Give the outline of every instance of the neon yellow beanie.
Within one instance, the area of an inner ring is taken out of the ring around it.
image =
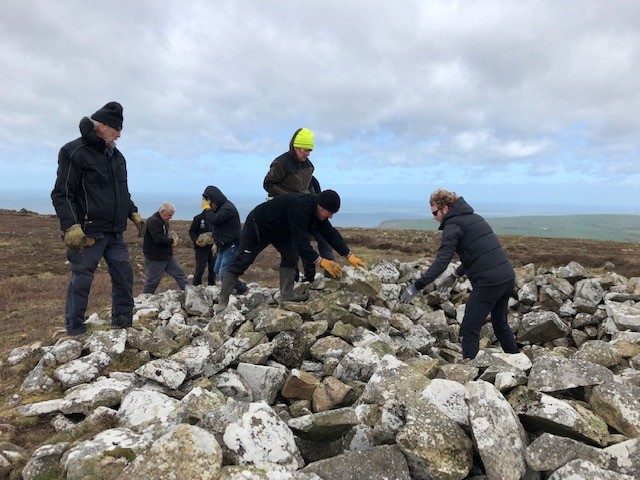
[[[298,133],[295,138],[293,142],[294,147],[307,149],[314,150],[314,141],[313,132],[306,128],[302,128]]]

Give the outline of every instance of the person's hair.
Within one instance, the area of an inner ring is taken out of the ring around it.
[[[451,207],[455,202],[459,198],[455,192],[450,192],[446,190],[442,189],[438,189],[432,193],[430,197],[430,204],[437,206],[440,208],[447,206]]]
[[[89,117],[89,119],[92,123],[94,125],[94,129],[95,131],[98,127],[98,126],[102,124],[102,123],[97,121],[92,118]]]
[[[175,207],[172,203],[168,202],[164,202],[157,211],[160,212],[166,213],[171,212],[175,213]]]

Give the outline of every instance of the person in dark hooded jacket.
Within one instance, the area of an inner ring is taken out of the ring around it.
[[[298,302],[306,300],[308,296],[295,293],[293,287],[293,275],[299,256],[306,262],[315,264],[325,269],[333,278],[341,276],[342,267],[336,262],[322,257],[309,244],[309,234],[314,230],[320,232],[337,252],[344,256],[351,265],[360,268],[367,268],[364,262],[351,253],[346,243],[340,234],[328,221],[340,208],[340,198],[334,190],[326,190],[318,195],[295,193],[280,195],[255,207],[249,214],[243,227],[238,256],[230,266],[223,281],[216,311],[220,311],[227,307],[230,293],[234,283],[250,266],[262,250],[271,244],[280,254],[280,291],[282,300]]]
[[[487,222],[470,207],[462,197],[458,197],[454,192],[438,189],[430,197],[431,211],[435,220],[439,221],[442,232],[441,243],[434,261],[415,283],[407,287],[400,299],[407,304],[416,296],[418,292],[437,279],[446,269],[456,252],[462,262],[454,272],[443,279],[438,286],[438,292],[446,293],[461,275],[467,275],[473,287],[471,294],[467,302],[460,332],[463,353],[463,357],[469,359],[475,358],[479,349],[480,331],[489,313],[495,334],[505,353],[518,353],[519,349],[512,331],[507,322],[508,312],[508,301],[514,289],[515,283],[515,273],[509,260],[498,239]]]
[[[124,156],[116,147],[116,140],[120,137],[123,124],[123,108],[118,102],[109,102],[91,116],[82,118],[79,125],[81,136],[63,146],[59,151],[57,177],[51,196],[60,224],[71,268],[71,277],[67,291],[65,316],[67,335],[79,335],[86,332],[85,315],[89,294],[95,271],[101,258],[105,257],[112,284],[112,325],[116,327],[131,327],[133,311],[133,272],[123,234],[127,226],[127,219],[132,219],[138,230],[138,236],[142,236],[145,230],[145,222],[131,198],[128,187],[126,162]]]
[[[238,210],[234,204],[215,186],[207,186],[202,195],[202,206],[204,219],[208,222],[211,227],[214,241],[217,248],[217,253],[214,268],[215,275],[223,281],[229,265],[235,260],[241,233],[241,227]],[[243,294],[247,289],[246,284],[238,279],[233,283],[237,294]]]

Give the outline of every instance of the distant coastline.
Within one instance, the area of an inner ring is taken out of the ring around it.
[[[506,204],[476,201],[473,207],[486,218],[498,234],[509,234],[540,237],[561,238],[577,238],[631,242],[640,242],[640,216],[632,209],[621,207],[615,209],[619,214],[609,214],[612,208],[599,205],[561,205],[540,203],[533,205],[510,202]],[[334,226],[389,229],[436,230],[438,225],[432,218],[422,199],[411,200],[367,199],[345,192],[340,210],[331,221]],[[143,217],[150,216],[164,200],[173,202],[176,207],[175,220],[190,220],[200,212],[200,191],[191,194],[175,193],[169,195],[154,193],[131,193]],[[55,214],[48,191],[27,191],[15,192],[5,191],[0,193],[0,209],[14,210],[18,211],[22,209],[46,215]],[[243,222],[251,209],[266,199],[263,193],[259,191],[241,194],[231,192],[228,196],[235,204]]]
[[[496,234],[503,234],[555,238],[574,238],[624,242],[640,242],[640,215],[612,214],[581,214],[577,215],[541,215],[485,218]],[[378,228],[387,229],[424,230],[434,231],[438,229],[438,223],[432,220],[418,219],[385,220],[379,224]]]

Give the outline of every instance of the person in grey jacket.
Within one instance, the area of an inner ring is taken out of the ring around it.
[[[467,302],[460,332],[463,354],[463,358],[474,359],[479,351],[480,330],[490,313],[495,335],[506,353],[518,353],[519,349],[512,331],[507,322],[508,312],[508,302],[515,285],[515,273],[509,260],[498,239],[487,222],[468,205],[463,198],[443,189],[437,189],[430,197],[431,212],[435,220],[440,222],[439,228],[442,232],[441,243],[434,261],[415,283],[407,287],[401,296],[401,302],[410,303],[418,292],[437,279],[446,269],[456,252],[462,263],[453,273],[442,280],[437,289],[444,294],[456,281],[461,275],[467,275],[473,287],[471,294]]]

